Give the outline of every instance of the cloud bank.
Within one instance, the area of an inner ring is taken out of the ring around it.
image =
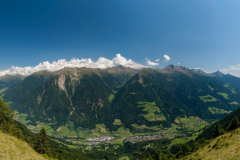
[[[115,66],[118,65],[122,65],[126,67],[136,68],[140,68],[149,67],[153,65],[147,66],[137,63],[130,59],[127,59],[120,54],[116,54],[116,55],[112,60],[106,59],[108,58],[101,57],[95,62],[90,59],[84,59],[86,58],[78,59],[74,58],[69,61],[65,60],[66,59],[61,59],[57,61],[53,61],[51,64],[49,61],[47,61],[40,63],[34,67],[29,66],[25,67],[17,67],[13,66],[10,68],[6,70],[2,71],[0,71],[0,76],[2,76],[8,74],[13,75],[17,74],[26,75],[26,76],[38,71],[45,70],[51,71],[51,72],[59,70],[64,68],[65,67],[77,67],[98,68],[102,68],[102,69]]]

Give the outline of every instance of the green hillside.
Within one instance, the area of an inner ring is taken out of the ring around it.
[[[15,159],[28,160],[42,160],[46,159],[44,158],[30,147],[30,145],[25,142],[18,139],[12,136],[7,135],[3,133],[0,130],[0,159],[9,160]]]
[[[215,120],[224,117],[232,111],[237,108],[239,101],[239,91],[232,85],[212,76],[200,74],[192,70],[190,70],[184,67],[176,67],[171,65],[162,70],[156,69],[144,69],[127,81],[119,90],[116,94],[112,105],[113,115],[116,119],[120,119],[123,124],[126,128],[131,128],[132,131],[140,132],[153,131],[157,128],[165,127],[169,127],[173,124],[180,125],[182,128],[184,124],[180,124],[179,118],[182,119],[186,119],[190,121],[191,116],[200,118],[200,121],[204,120],[210,123]],[[136,123],[139,126],[145,125],[145,127],[141,129],[140,127],[134,127]],[[118,126],[114,125],[112,129],[117,129]]]
[[[204,160],[223,160],[227,158],[229,160],[235,160],[240,159],[240,154],[239,149],[240,143],[239,138],[240,140],[240,129],[238,129],[236,130],[218,137],[214,139],[208,144],[204,147],[195,152],[188,156],[183,158],[185,160],[199,159]]]
[[[161,85],[155,82],[147,75],[143,72],[140,72],[129,80],[117,93],[113,102],[113,114],[116,119],[120,119],[123,123],[125,127],[132,128],[132,124],[145,125],[150,127],[155,126],[163,125],[165,127],[170,127],[171,122],[173,124],[176,117],[195,116],[195,114],[189,109],[173,94]]]
[[[15,159],[29,159],[27,160],[33,159],[31,160],[38,159],[45,159],[37,153],[32,149],[30,145],[25,142],[21,141],[26,139],[26,138],[23,134],[21,128],[15,123],[14,118],[13,120],[14,115],[9,108],[2,100],[0,97],[0,146],[0,159],[4,159],[8,160]]]
[[[225,117],[221,119],[217,122],[216,122],[204,130],[203,131],[198,137],[198,139],[202,139],[202,138],[206,139],[210,139],[213,138],[214,126],[218,123],[220,123],[223,129],[226,130],[227,130],[228,127],[230,122],[231,122],[231,121],[235,116],[238,117],[239,117],[240,113],[240,107],[238,108]]]
[[[203,130],[203,132],[199,135],[195,141],[195,146],[196,144],[197,143],[202,142],[202,147],[189,155],[189,156],[182,158],[185,159],[202,159],[206,160],[217,159],[221,160],[222,159],[226,159],[226,157],[230,160],[240,159],[239,147],[240,143],[239,141],[240,135],[240,124],[239,122],[240,108],[237,108],[237,109],[225,117],[220,120],[209,127]]]

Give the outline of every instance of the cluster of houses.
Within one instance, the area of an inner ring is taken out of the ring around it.
[[[90,142],[104,142],[113,140],[113,137],[107,136],[100,136],[102,137],[94,138],[88,138],[86,139]]]
[[[95,145],[95,147],[98,143],[99,145],[99,142],[108,142],[114,139],[113,137],[107,136],[100,136],[102,137],[94,138],[87,138],[88,142],[88,145]]]
[[[171,133],[173,134],[162,134],[152,135],[148,135],[144,136],[146,135],[136,136],[128,137],[123,141],[125,142],[129,142],[127,141],[132,142],[138,142],[150,140],[156,140],[164,138],[170,136],[172,137],[178,135],[175,133]]]

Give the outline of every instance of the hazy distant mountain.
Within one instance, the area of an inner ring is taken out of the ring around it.
[[[16,75],[5,75],[0,77],[0,90],[4,88],[7,88],[12,86],[22,81],[25,77],[25,76],[18,74]]]
[[[212,73],[216,78],[220,78],[224,76],[224,74],[219,71],[215,71],[217,72]]]
[[[221,79],[221,80],[231,84],[235,86],[234,87],[238,88],[240,91],[240,78],[229,74],[226,74],[226,75],[220,72],[221,71],[216,71],[218,72],[213,73],[217,79],[218,78]]]
[[[37,87],[45,83],[48,79],[48,78],[52,76],[52,73],[48,71],[39,71],[41,72],[37,72],[25,78],[24,80],[17,84],[11,87],[6,91],[3,93],[5,94],[4,99],[6,101],[11,101],[15,102],[22,98],[23,97]]]

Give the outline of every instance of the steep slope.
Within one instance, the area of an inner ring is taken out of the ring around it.
[[[5,134],[0,131],[0,159],[10,160],[13,159],[30,160],[34,159],[35,160],[43,160],[46,158],[44,158],[32,149],[27,143],[20,140],[16,138]]]
[[[162,125],[166,127],[170,127],[170,124],[173,123],[176,117],[195,116],[195,114],[190,110],[173,94],[160,84],[153,80],[151,76],[155,71],[151,69],[147,69],[140,72],[130,79],[119,91],[116,95],[113,104],[113,114],[116,119],[120,119],[123,123],[125,127],[132,128],[134,124],[151,126]],[[161,81],[161,77],[158,77],[158,80]]]
[[[13,118],[14,116],[12,112],[7,105],[3,102],[1,98],[0,99],[0,148],[0,159],[45,159],[39,155],[26,143],[18,139],[23,139],[25,138],[22,133],[21,129],[19,127],[15,122]],[[14,136],[16,137],[11,137]],[[19,138],[14,138],[17,137]]]
[[[240,128],[232,132],[228,133],[218,137],[212,140],[209,144],[188,156],[183,158],[185,160],[196,159],[213,160],[221,160],[225,159],[232,160],[240,159],[240,154],[239,149],[240,143],[239,138],[240,140]]]
[[[208,76],[201,74],[195,72],[184,67],[176,67],[168,66],[161,72],[163,73],[162,76],[165,77],[165,81],[160,81],[156,78],[157,83],[162,84],[169,90],[175,94],[177,98],[195,113],[201,118],[206,119],[214,119],[223,117],[233,110],[237,108],[240,100],[238,94],[239,90],[235,88],[230,84],[226,84],[226,83],[214,77],[208,75]],[[156,72],[155,76],[160,76],[161,74],[157,73]],[[172,71],[168,69],[171,67]]]
[[[145,124],[150,126],[162,124],[162,125],[167,126],[175,122],[177,117],[183,117],[197,116],[205,120],[217,119],[225,116],[237,107],[240,101],[239,96],[239,91],[230,84],[218,79],[211,75],[206,75],[184,67],[177,67],[170,65],[162,70],[158,69],[143,69],[136,75],[129,80],[117,93],[113,102],[113,112],[116,119],[120,119],[125,124],[125,127],[131,127],[132,124],[136,123],[139,125]]]
[[[129,128],[135,132],[139,131],[143,129],[146,131],[150,128],[155,128],[158,126],[169,127],[173,124],[178,124],[182,121],[188,119],[191,117],[199,117],[204,120],[210,121],[211,119],[215,120],[225,116],[237,107],[239,102],[238,90],[232,87],[231,84],[227,84],[221,80],[218,79],[211,75],[205,74],[183,67],[178,67],[170,65],[162,70],[158,69],[143,69],[122,86],[115,96],[112,106],[112,123],[114,124],[113,120],[118,121],[120,120],[124,127]],[[113,125],[110,129],[117,130],[120,126],[118,125]],[[234,90],[229,90],[230,86]]]
[[[30,76],[13,88],[8,90],[3,98],[8,101],[13,101],[12,108],[24,113],[30,114],[30,119],[34,121],[38,120],[50,122],[58,122],[54,128],[58,127],[64,124],[70,119],[76,126],[80,126],[86,128],[94,128],[96,124],[106,122],[107,115],[109,112],[109,108],[111,104],[111,96],[113,96],[120,86],[124,84],[128,79],[130,77],[137,72],[137,70],[120,66],[103,70],[99,69],[81,68],[65,68],[56,72],[45,74],[47,73],[37,73]],[[15,95],[18,91],[22,93],[19,96]],[[22,91],[21,88],[25,88]],[[11,97],[15,96],[15,98]]]
[[[209,127],[204,130],[197,138],[198,139],[202,139],[202,138],[206,139],[210,139],[213,138],[214,126],[219,122],[222,126],[224,130],[227,130],[227,128],[231,121],[235,116],[238,117],[240,116],[240,107],[238,108],[231,113],[225,117],[221,119],[217,122],[213,124]]]
[[[51,78],[51,72],[45,71],[39,71],[41,72],[37,72],[25,78],[24,80],[17,84],[11,87],[7,90],[4,93],[4,94],[3,98],[5,102],[12,101],[10,102],[15,102],[22,98],[23,97],[37,87],[43,84],[47,81],[50,76]]]

